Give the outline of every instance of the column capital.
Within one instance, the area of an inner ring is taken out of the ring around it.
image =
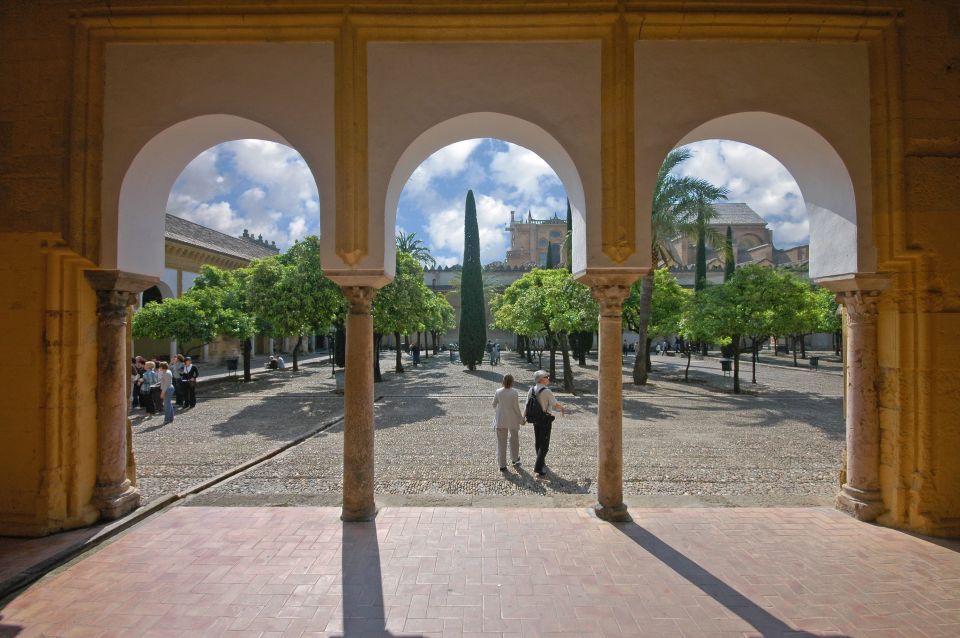
[[[96,290],[97,302],[97,315],[101,322],[111,325],[117,326],[121,326],[125,325],[128,318],[128,308],[136,303],[136,293],[126,291],[114,290]]]
[[[621,318],[622,305],[630,293],[630,286],[645,273],[645,270],[638,270],[622,271],[618,270],[608,272],[588,271],[579,276],[579,280],[590,287],[592,295],[600,306],[600,318]]]
[[[95,291],[117,291],[137,294],[155,285],[160,281],[158,277],[151,276],[117,270],[84,270],[84,276]]]
[[[350,314],[370,314],[372,309],[372,303],[376,292],[376,288],[369,286],[342,286],[343,293],[348,302]]]
[[[836,298],[838,303],[843,305],[847,313],[847,319],[850,324],[870,323],[874,323],[877,317],[880,292],[879,290],[856,290],[837,293]]]

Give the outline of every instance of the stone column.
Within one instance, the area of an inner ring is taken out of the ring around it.
[[[880,434],[878,400],[877,315],[878,291],[858,291],[839,292],[836,299],[845,306],[847,317],[847,329],[845,343],[846,375],[845,412],[847,457],[846,480],[836,501],[837,508],[850,514],[860,520],[871,521],[884,511],[880,490],[879,474],[880,462]]]
[[[137,508],[141,502],[139,492],[126,477],[128,460],[128,381],[130,365],[127,353],[127,328],[128,307],[136,303],[136,293],[154,284],[156,279],[114,271],[86,271],[85,276],[96,292],[98,321],[98,374],[96,382],[97,419],[98,431],[96,483],[93,496],[93,505],[99,509],[103,519],[116,519]]]
[[[344,393],[344,450],[343,473],[343,503],[341,519],[345,521],[371,521],[377,513],[374,498],[374,391],[373,368],[373,321],[371,309],[376,289],[370,286],[343,286],[343,291],[349,305],[346,323],[346,359]]]
[[[631,521],[623,500],[622,473],[622,313],[622,305],[629,293],[629,283],[604,283],[591,285],[591,292],[600,305],[598,356],[598,453],[598,504],[594,507],[599,518],[609,521]]]

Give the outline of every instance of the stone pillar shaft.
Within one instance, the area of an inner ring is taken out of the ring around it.
[[[846,363],[846,393],[845,410],[847,457],[846,480],[837,499],[837,507],[861,520],[872,521],[883,511],[879,478],[880,456],[880,432],[878,403],[877,304],[879,291],[854,291],[838,295],[838,299],[846,308],[847,326],[845,345]]]
[[[593,285],[592,292],[600,305],[598,357],[599,384],[598,388],[598,502],[596,509],[597,515],[605,520],[614,521],[631,520],[623,500],[622,475],[622,353],[621,345],[622,329],[622,304],[629,292],[628,285]]]
[[[377,513],[374,498],[374,391],[373,368],[373,320],[371,311],[375,288],[367,286],[343,286],[343,292],[349,303],[349,310],[346,321],[346,362],[344,384],[344,444],[342,521],[371,521]]]
[[[128,406],[127,379],[129,371],[126,324],[129,306],[136,302],[135,295],[131,291],[104,287],[110,282],[103,282],[89,270],[87,276],[96,289],[98,324],[98,374],[96,386],[98,437],[97,473],[93,501],[104,519],[116,519],[137,508],[140,503],[140,494],[127,478],[128,444],[127,414]]]

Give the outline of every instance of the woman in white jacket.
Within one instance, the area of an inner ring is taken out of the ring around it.
[[[496,391],[493,403],[495,414],[493,424],[497,437],[497,461],[499,468],[502,472],[507,470],[506,450],[509,436],[510,455],[512,464],[516,466],[520,463],[519,448],[519,429],[524,420],[519,405],[519,396],[516,390],[512,388],[514,380],[512,375],[508,374],[503,377],[501,388]]]

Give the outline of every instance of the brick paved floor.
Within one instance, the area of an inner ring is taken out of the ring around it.
[[[135,528],[108,546],[41,582],[0,610],[0,636],[321,636],[578,636],[959,636],[960,632],[960,556],[955,545],[948,548],[892,530],[861,524],[830,509],[635,509],[635,523],[613,526],[598,520],[584,509],[384,508],[374,524],[342,524],[336,508],[175,508]]]

